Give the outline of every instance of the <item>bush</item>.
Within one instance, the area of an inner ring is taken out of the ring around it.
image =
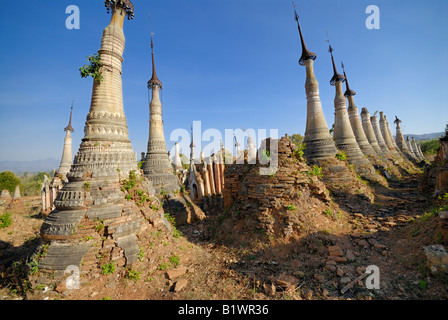
[[[12,221],[11,214],[7,212],[6,212],[0,216],[0,229],[6,228],[7,227],[12,224]]]
[[[13,172],[9,171],[4,171],[0,173],[0,192],[5,189],[8,190],[12,197],[16,186],[19,185],[21,188],[22,184],[20,178],[17,177]]]
[[[439,139],[432,139],[434,140],[425,141],[420,144],[422,152],[425,154],[435,155],[438,151],[440,146]]]
[[[336,158],[341,161],[345,161],[347,158],[346,152],[345,151],[341,151],[336,154]]]

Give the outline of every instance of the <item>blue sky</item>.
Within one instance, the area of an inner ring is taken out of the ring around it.
[[[151,76],[149,37],[153,31],[158,78],[163,82],[163,111],[165,136],[169,150],[175,143],[168,140],[171,132],[179,127],[189,130],[193,121],[202,120],[202,129],[215,128],[224,133],[224,129],[278,129],[280,137],[286,133],[304,133],[306,121],[305,68],[298,65],[301,49],[291,0],[134,0],[135,18],[125,22],[126,45],[123,66],[123,96],[130,137],[135,153],[146,151],[148,135],[148,94],[146,83]],[[315,70],[326,120],[330,127],[334,120],[334,88],[329,83],[332,72],[325,31],[327,30],[332,45],[337,66],[344,61],[351,88],[356,91],[355,102],[359,109],[366,106],[372,114],[375,110],[383,110],[391,123],[396,114],[402,121],[403,132],[417,134],[443,131],[448,120],[448,88],[445,80],[448,75],[448,0],[413,1],[377,0],[295,0],[307,47],[317,54]],[[14,0],[15,14],[3,9],[0,14],[0,70],[0,160],[32,160],[50,158],[60,159],[72,99],[75,100],[73,119],[73,156],[81,143],[85,121],[90,105],[92,80],[81,78],[78,69],[87,62],[85,57],[98,51],[103,30],[110,21],[102,0],[38,0]],[[69,30],[65,27],[66,7],[73,4],[80,8],[80,30]],[[373,4],[380,8],[380,30],[366,29],[366,7]],[[151,30],[147,16],[151,13]]]

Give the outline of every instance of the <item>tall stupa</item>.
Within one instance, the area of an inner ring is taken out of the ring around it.
[[[51,272],[64,271],[69,265],[81,268],[81,274],[98,267],[97,253],[99,249],[116,264],[127,265],[137,262],[139,250],[137,234],[141,235],[142,231],[148,229],[150,221],[153,225],[161,223],[170,228],[162,212],[146,217],[135,202],[126,200],[121,182],[133,176],[142,180],[142,187],[151,196],[154,192],[151,183],[139,174],[136,156],[133,151],[128,135],[128,129],[124,111],[122,91],[122,66],[125,41],[123,26],[124,18],[132,19],[134,14],[133,4],[128,0],[105,0],[106,8],[113,13],[110,22],[103,32],[99,53],[101,64],[99,71],[103,80],[94,78],[91,103],[84,129],[85,134],[70,170],[67,174],[68,182],[59,192],[54,202],[55,208],[46,218],[41,228],[41,245],[46,247],[46,253],[38,268]]]
[[[156,194],[160,193],[163,190],[169,193],[171,193],[179,190],[179,184],[177,179],[173,172],[173,168],[167,155],[166,144],[164,136],[162,114],[162,106],[160,98],[160,92],[162,89],[162,83],[157,77],[154,58],[154,46],[151,34],[152,77],[147,84],[149,90],[151,90],[152,96],[149,108],[150,119],[149,122],[149,135],[148,144],[145,162],[142,167],[144,174],[152,183],[155,189]]]
[[[316,54],[308,50],[305,44],[304,39],[299,21],[299,17],[295,9],[294,10],[301,42],[302,52],[299,62],[300,66],[305,66],[306,70],[306,80],[305,84],[307,103],[307,117],[305,135],[304,139],[305,147],[304,155],[310,163],[316,162],[334,157],[338,152],[329,131],[328,126],[323,113],[319,92],[318,82],[315,77],[313,65],[316,58]]]

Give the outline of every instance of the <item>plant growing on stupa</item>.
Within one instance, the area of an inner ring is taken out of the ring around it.
[[[91,55],[87,57],[87,58],[90,63],[85,65],[79,69],[81,74],[81,77],[84,78],[91,76],[93,77],[95,81],[97,81],[101,82],[103,79],[100,69],[102,66],[102,64],[100,60],[100,55],[98,54],[94,54],[96,55]]]

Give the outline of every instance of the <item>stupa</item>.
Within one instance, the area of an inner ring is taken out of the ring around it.
[[[164,136],[162,114],[162,105],[160,99],[160,91],[162,88],[162,83],[157,77],[154,59],[154,46],[151,34],[151,44],[152,66],[153,70],[152,77],[148,82],[148,89],[151,90],[152,96],[149,108],[150,117],[149,124],[149,135],[147,151],[145,161],[142,167],[144,174],[153,185],[157,194],[163,190],[169,193],[172,193],[178,191],[180,187],[177,179],[173,172],[173,168],[167,155],[166,145]]]
[[[354,134],[359,147],[364,155],[370,156],[372,160],[379,158],[366,136],[358,113],[358,109],[354,101],[354,95],[356,95],[356,92],[350,89],[347,77],[343,63],[341,63],[345,80],[346,88],[344,95],[348,101],[348,110],[349,120]]]
[[[304,155],[310,163],[316,162],[334,157],[338,152],[329,131],[327,123],[324,116],[320,99],[318,83],[315,76],[313,65],[316,58],[316,54],[308,50],[305,44],[304,39],[299,21],[299,17],[295,9],[295,19],[297,23],[302,49],[302,53],[298,63],[302,66],[305,66],[306,70],[306,80],[305,84],[307,103],[307,117],[305,135],[304,139],[305,147]]]
[[[355,171],[362,175],[368,175],[375,171],[374,170],[370,162],[366,159],[357,142],[350,123],[346,106],[346,100],[343,93],[342,84],[345,80],[344,76],[340,75],[337,71],[333,55],[333,49],[330,44],[329,49],[333,67],[333,75],[330,81],[331,85],[335,86],[335,96],[334,100],[335,114],[333,138],[337,147],[340,151],[344,151],[347,157],[347,161],[351,164],[355,166]]]
[[[125,16],[132,20],[134,13],[133,6],[130,0],[105,0],[107,9],[113,11],[109,25],[103,31],[99,53],[101,65],[99,71],[102,76],[102,80],[94,78],[91,103],[84,130],[85,134],[70,170],[67,174],[68,183],[60,190],[54,203],[56,209],[47,216],[41,228],[41,246],[35,249],[37,253],[45,246],[46,253],[39,265],[40,270],[64,272],[68,266],[74,266],[81,269],[81,274],[98,267],[97,253],[99,249],[116,264],[127,265],[137,262],[139,249],[137,242],[137,234],[141,236],[143,231],[154,226],[164,225],[167,229],[171,228],[162,211],[150,212],[151,216],[146,216],[142,208],[137,206],[135,202],[126,200],[121,181],[136,176],[143,181],[142,186],[149,195],[155,194],[151,183],[139,174],[136,157],[128,136],[128,129],[124,111],[122,91],[122,66],[125,41],[123,26]]]

